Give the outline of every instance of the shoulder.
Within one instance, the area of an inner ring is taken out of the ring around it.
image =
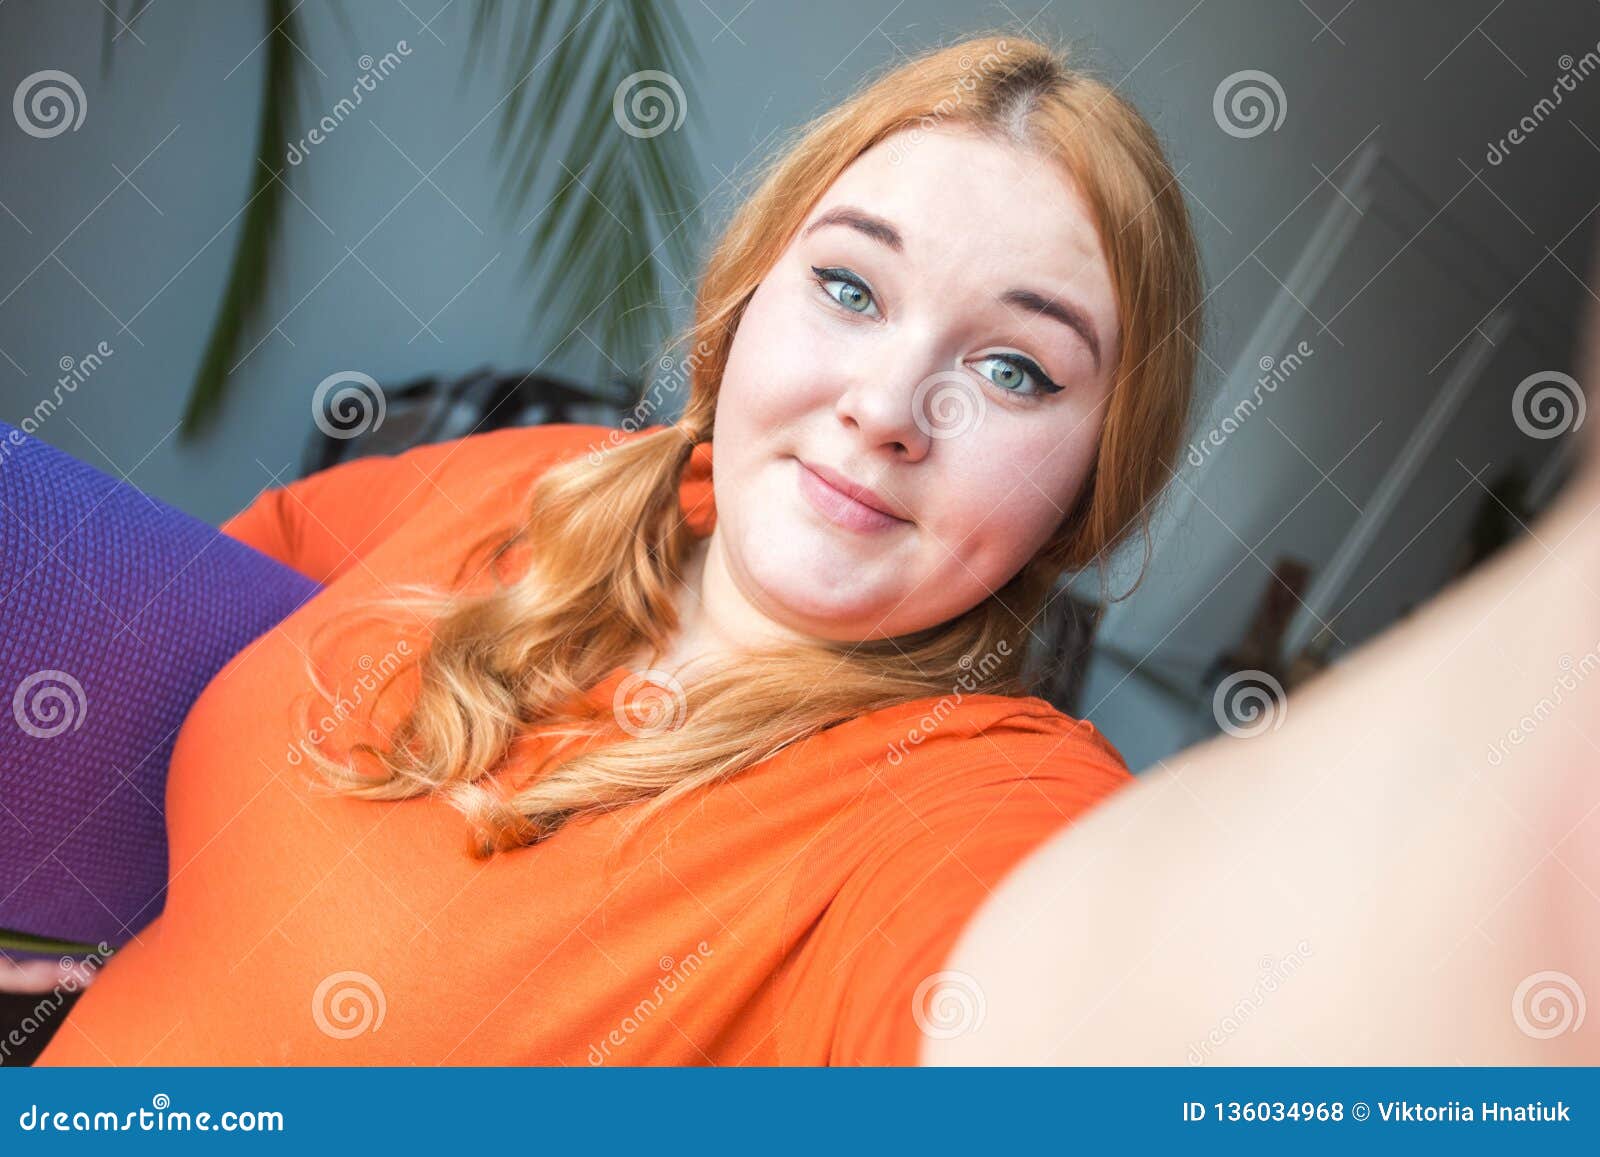
[[[416,526],[420,519],[456,527],[463,519],[476,523],[518,507],[543,472],[560,463],[600,452],[605,446],[640,435],[603,426],[556,424],[505,428],[412,447],[396,453],[360,456],[263,493],[221,527],[223,532],[324,583],[335,578],[405,526]]]
[[[1133,779],[1125,759],[1108,738],[1089,721],[1070,716],[1039,697],[955,693],[938,698],[931,697],[865,715],[855,722],[882,741],[882,760],[888,775],[947,791],[958,791],[1002,781],[1029,779],[1073,779],[1092,787],[1115,787]]]
[[[596,458],[606,447],[650,431],[628,432],[605,426],[563,423],[521,427],[509,427],[412,448],[393,458],[440,485],[457,486],[529,479],[560,463],[582,458]]]
[[[378,497],[410,514],[429,508],[440,514],[455,513],[473,518],[496,517],[520,506],[538,480],[551,468],[579,459],[596,459],[607,447],[650,433],[653,428],[635,432],[599,425],[562,423],[497,429],[440,442],[420,445],[391,456],[354,460],[324,473],[350,472],[343,480],[327,479],[329,485],[354,496]]]
[[[964,995],[947,991],[948,980],[970,981],[943,968],[962,929],[1019,861],[1133,779],[1118,751],[1091,723],[1068,716],[1038,697],[967,695],[954,702],[921,700],[859,718],[857,740],[867,745],[869,786],[826,838],[817,839],[797,872],[788,903],[788,918],[805,932],[800,961],[786,992],[780,1047],[788,1056],[825,1058],[832,1064],[916,1064],[924,1037],[940,1029],[946,1006]]]
[[[911,871],[918,861],[926,871],[956,848],[991,848],[990,866],[1049,836],[1135,780],[1119,751],[1092,723],[1067,715],[1040,698],[984,694],[922,699],[869,713],[836,727],[824,759],[842,772],[829,799],[840,812],[827,824],[828,836],[817,840],[806,854],[810,877],[821,890],[839,887],[852,876],[858,881],[879,878],[886,863]]]

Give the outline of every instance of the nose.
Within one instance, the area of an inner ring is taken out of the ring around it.
[[[927,455],[933,439],[927,422],[918,420],[919,387],[938,371],[929,347],[915,348],[915,341],[886,342],[869,358],[862,359],[860,372],[854,375],[835,403],[835,413],[841,423],[854,431],[868,451],[883,447],[898,461],[917,462]]]

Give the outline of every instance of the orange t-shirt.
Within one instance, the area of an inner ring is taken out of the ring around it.
[[[936,978],[962,926],[1011,867],[1044,840],[1132,779],[1117,750],[1092,727],[1038,699],[954,693],[865,714],[803,740],[738,776],[667,806],[606,864],[622,812],[572,822],[543,844],[476,860],[462,814],[438,797],[377,803],[309,790],[318,773],[294,752],[300,733],[290,705],[310,688],[302,656],[313,628],[405,582],[449,583],[479,533],[510,521],[542,467],[603,445],[612,430],[566,425],[508,429],[340,465],[261,496],[223,530],[326,584],[325,590],[231,661],[195,702],[175,743],[166,793],[171,879],[164,912],[106,964],[43,1053],[39,1065],[344,1064],[916,1064],[925,1027],[944,1032],[953,1007],[975,1016],[982,978]],[[368,621],[357,629],[323,635],[317,656],[325,672],[374,670],[395,647],[395,629]],[[697,534],[714,526],[709,447],[700,447],[683,479],[682,506]],[[590,709],[609,711],[621,667],[588,692]],[[517,764],[534,767],[547,743],[534,732],[515,747]]]

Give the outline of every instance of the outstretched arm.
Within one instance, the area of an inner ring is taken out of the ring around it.
[[[1583,472],[1525,537],[1287,700],[1282,726],[1253,738],[1218,737],[1183,752],[1038,849],[987,899],[947,959],[986,994],[986,1016],[973,1031],[923,1044],[924,1064],[1599,1064],[1600,1016],[1579,1010],[1600,995],[1600,469],[1596,463],[1600,421],[1589,414]],[[1600,359],[1585,358],[1585,386],[1600,380]]]

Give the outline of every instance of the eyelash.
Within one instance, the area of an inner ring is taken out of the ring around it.
[[[1002,393],[1012,397],[1037,401],[1061,392],[1065,388],[1056,384],[1034,360],[1018,354],[990,354],[981,361],[1001,361],[1031,376],[1039,386],[1038,393],[1026,394],[1000,386],[991,379],[987,379]],[[843,282],[857,288],[871,297],[873,293],[868,285],[849,271],[838,267],[818,267],[812,266],[813,279],[826,297],[841,309],[855,316],[865,316],[844,305],[826,286],[831,282]]]

